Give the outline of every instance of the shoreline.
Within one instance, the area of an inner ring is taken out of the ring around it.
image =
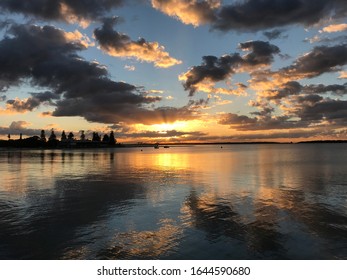
[[[21,140],[11,140],[10,144],[7,140],[0,140],[0,148],[9,150],[16,149],[26,149],[49,150],[69,150],[92,149],[107,149],[130,148],[145,148],[147,147],[152,148],[156,146],[163,148],[165,147],[167,148],[177,146],[192,146],[215,145],[276,145],[301,144],[342,144],[347,143],[347,140],[316,140],[310,141],[288,142],[272,142],[265,141],[245,142],[210,142],[202,143],[198,142],[174,143],[127,143],[118,143],[112,146],[102,143],[91,143],[91,145],[87,145],[57,146],[50,146],[46,143],[41,146],[31,146],[16,142]]]

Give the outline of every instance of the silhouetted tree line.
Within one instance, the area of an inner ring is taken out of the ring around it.
[[[109,134],[104,134],[102,138],[97,132],[93,132],[91,140],[87,139],[86,138],[84,131],[81,131],[80,139],[75,139],[74,133],[70,132],[67,136],[64,130],[63,130],[59,141],[56,135],[53,129],[52,129],[47,141],[45,130],[41,130],[40,136],[34,136],[23,139],[21,132],[19,139],[13,140],[10,134],[8,134],[8,140],[0,140],[0,147],[13,147],[46,148],[72,147],[97,147],[116,146],[117,141],[112,130]]]

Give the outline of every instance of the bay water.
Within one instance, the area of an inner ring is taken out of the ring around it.
[[[226,259],[347,259],[347,144],[241,144],[237,145],[210,145],[172,146],[168,149],[138,148],[44,150],[0,149],[0,259]]]

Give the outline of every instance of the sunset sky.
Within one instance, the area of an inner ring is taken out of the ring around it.
[[[89,138],[93,131],[101,133],[114,131],[118,142],[168,142],[291,141],[334,139],[347,139],[347,0],[230,0],[167,0],[0,0],[0,139],[7,139],[8,134],[16,140],[21,132],[26,137],[40,134],[41,129],[45,129],[47,137],[53,127],[59,138],[62,130],[74,132],[77,138],[83,129]]]

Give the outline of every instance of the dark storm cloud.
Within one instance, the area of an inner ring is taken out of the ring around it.
[[[242,57],[238,54],[231,55],[225,55],[219,58],[212,56],[203,56],[203,63],[199,66],[195,66],[190,69],[181,79],[185,80],[183,84],[185,90],[188,90],[191,97],[197,89],[196,85],[206,79],[209,79],[214,82],[225,80],[230,74],[234,73],[234,69],[238,64],[242,62]]]
[[[249,42],[241,43],[239,44],[239,48],[244,51],[252,51],[244,56],[243,57],[243,64],[252,66],[255,65],[259,65],[263,64],[267,65],[272,63],[273,61],[274,55],[280,53],[280,49],[276,46],[268,42],[260,41],[247,41]]]
[[[26,16],[30,16],[37,17],[42,19],[70,21],[72,15],[78,19],[95,19],[101,16],[112,8],[121,6],[124,1],[122,0],[48,0],[0,0],[0,8],[4,11],[15,13],[20,13]]]
[[[51,101],[56,99],[60,99],[60,95],[52,92],[50,91],[47,91],[43,92],[31,93],[31,95],[35,98],[36,98],[42,102],[47,102],[45,101],[51,102]]]
[[[297,104],[294,111],[293,111],[301,120],[306,121],[314,122],[321,121],[327,121],[334,124],[345,125],[347,124],[347,101],[345,100],[324,99],[318,95],[310,95],[306,96],[301,96],[297,98]]]
[[[342,45],[330,46],[319,46],[315,47],[312,51],[305,55],[297,59],[292,66],[284,68],[280,71],[280,74],[290,76],[298,76],[300,79],[300,76],[311,78],[312,77],[318,76],[324,73],[333,72],[339,70],[339,66],[340,67],[347,64],[347,44],[340,44]]]
[[[60,80],[69,79],[73,79],[69,66],[73,67],[81,61],[80,66],[86,66],[86,71],[81,67],[82,74],[89,71],[94,70],[95,74],[105,75],[106,71],[83,61],[77,56],[76,52],[84,49],[83,45],[76,42],[69,42],[66,37],[64,32],[51,26],[40,27],[31,25],[15,25],[10,27],[5,37],[0,43],[0,77],[3,87],[9,86],[20,83],[24,78],[32,78],[32,83],[42,86],[51,86],[58,90],[60,86]]]
[[[102,27],[94,30],[94,35],[100,44],[106,48],[112,46],[117,49],[118,48],[124,48],[124,45],[128,44],[131,40],[129,36],[125,34],[121,33],[118,32],[114,30],[114,26],[118,23],[119,23],[120,19],[116,17],[111,17],[113,18],[104,18]]]
[[[161,97],[148,97],[143,94],[133,85],[121,82],[116,82],[110,79],[107,69],[95,62],[89,62],[79,56],[78,52],[85,49],[85,45],[77,40],[72,41],[70,37],[63,31],[52,26],[12,25],[5,37],[0,43],[0,79],[3,91],[13,85],[18,85],[25,81],[36,87],[46,89],[50,92],[32,94],[27,100],[13,100],[7,103],[12,110],[32,110],[41,103],[54,100],[54,107],[53,116],[80,116],[89,121],[93,121],[109,123],[116,123],[129,120],[133,123],[160,123],[166,118],[170,121],[180,120],[193,118],[193,113],[189,107],[175,108],[165,108],[149,109],[148,107],[159,101]]]
[[[261,112],[257,113],[252,113],[259,116],[253,117],[249,117],[245,115],[240,115],[232,113],[228,113],[221,115],[220,119],[218,123],[224,125],[229,125],[230,127],[239,131],[253,131],[260,130],[283,129],[287,129],[300,127],[296,121],[290,121],[288,116],[271,116],[266,112]]]
[[[301,94],[330,94],[338,96],[342,96],[347,94],[347,83],[342,85],[334,84],[332,85],[314,84],[303,86],[297,81],[291,81],[282,85],[276,90],[269,90],[268,93],[267,99],[272,100],[279,100],[288,97]]]
[[[312,85],[305,86],[303,87],[303,91],[304,93],[308,93],[315,94],[313,93],[320,94],[331,94],[339,96],[342,96],[347,94],[347,83],[346,83],[342,85],[335,84],[331,85],[322,85],[324,84]]]
[[[284,98],[290,96],[299,94],[303,88],[301,84],[296,81],[291,81],[282,85],[280,89],[276,90],[273,90],[269,91],[269,95],[267,98],[270,100],[275,100]]]
[[[333,0],[329,1],[323,0],[318,0],[314,1],[308,0],[248,0],[244,1],[238,1],[230,5],[225,5],[216,13],[216,19],[212,24],[213,28],[224,31],[233,30],[255,31],[294,24],[312,25],[320,21],[320,20],[332,17],[335,18],[339,18],[345,16],[347,11],[347,6],[345,0]]]
[[[281,51],[278,47],[267,42],[259,41],[251,41],[239,44],[239,48],[244,51],[249,51],[249,53],[243,56],[237,53],[229,55],[223,55],[222,57],[218,58],[214,56],[203,56],[203,63],[199,66],[194,66],[187,72],[181,75],[180,79],[184,81],[183,85],[185,89],[189,91],[189,95],[192,96],[198,88],[198,84],[206,80],[217,82],[225,80],[242,67],[248,67],[268,65],[273,61],[274,55],[279,53]]]
[[[113,123],[124,122],[128,124],[133,124],[140,123],[150,125],[165,122],[171,123],[180,120],[190,120],[195,118],[194,115],[195,112],[188,107],[175,108],[171,107],[161,107],[150,110],[150,109],[138,107],[146,101],[141,99],[137,102],[129,103],[124,102],[120,96],[120,100],[105,99],[105,102],[99,100],[97,96],[94,98],[85,98],[82,102],[78,99],[66,99],[57,102],[57,107],[52,116],[82,116],[88,121],[104,123]],[[150,99],[147,103],[153,102],[160,99]],[[82,103],[83,108],[80,107]]]

